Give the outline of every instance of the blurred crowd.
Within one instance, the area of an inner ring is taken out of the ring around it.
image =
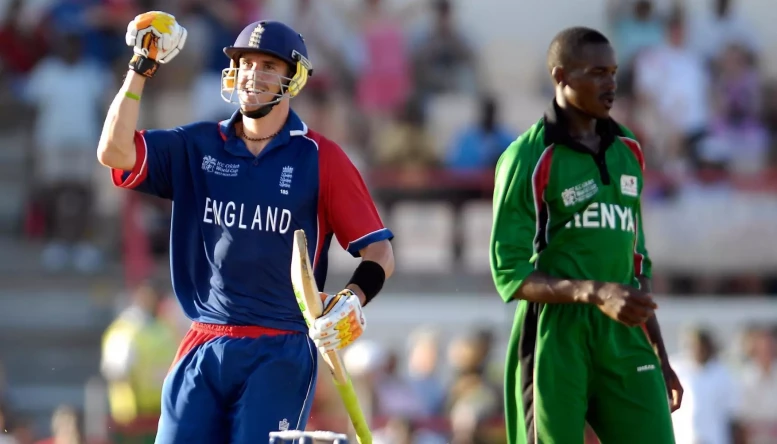
[[[453,4],[447,1],[415,2],[400,11],[389,11],[378,1],[369,1],[355,8],[341,7],[339,2],[233,0],[181,0],[164,2],[123,0],[67,0],[27,2],[11,0],[4,13],[1,33],[4,44],[1,52],[4,116],[10,128],[32,123],[29,142],[34,154],[28,163],[33,172],[24,228],[27,236],[43,236],[48,241],[42,259],[48,269],[57,270],[72,266],[76,271],[95,272],[101,264],[101,252],[94,243],[94,215],[119,210],[100,206],[100,190],[95,189],[94,149],[101,128],[102,116],[126,69],[128,51],[123,42],[126,25],[140,11],[160,9],[174,13],[189,31],[188,49],[150,83],[143,101],[151,103],[142,117],[144,127],[186,123],[180,119],[181,111],[191,120],[223,120],[235,109],[219,99],[221,71],[229,62],[222,52],[246,24],[265,16],[283,20],[305,36],[316,71],[295,107],[308,123],[339,142],[359,167],[388,166],[411,170],[444,165],[451,168],[488,169],[517,133],[501,128],[495,120],[497,103],[491,98],[483,97],[483,122],[463,132],[460,139],[443,153],[435,152],[434,140],[424,126],[424,104],[431,96],[453,91],[477,92],[477,61],[471,46],[453,22]],[[407,35],[404,20],[421,12],[433,15],[433,25]],[[174,111],[175,101],[182,94],[189,103]]]
[[[488,325],[447,337],[434,326],[421,326],[408,334],[399,349],[371,339],[361,339],[346,350],[342,358],[354,381],[363,410],[372,423],[376,444],[497,444],[505,442],[503,407],[504,360],[495,341],[498,332]],[[108,416],[95,415],[84,422],[79,409],[66,405],[59,406],[52,417],[49,438],[43,439],[29,421],[14,414],[14,400],[7,397],[6,386],[0,377],[0,431],[0,444],[152,444],[159,411],[162,379],[167,372],[176,348],[188,326],[171,304],[175,304],[162,284],[149,281],[138,287],[128,298],[133,302],[122,310],[104,334],[100,370],[106,388]],[[777,324],[753,324],[736,336],[723,337],[702,325],[686,326],[680,351],[669,358],[685,389],[682,408],[672,415],[678,444],[704,443],[717,444],[772,444],[777,441]],[[349,421],[328,370],[321,365],[308,429],[349,432]],[[588,430],[586,443],[598,443],[592,430]],[[736,347],[721,348],[723,341]],[[93,424],[104,419],[106,424]]]
[[[487,329],[466,333],[446,341],[425,329],[409,335],[405,364],[398,366],[397,350],[389,350],[377,343],[362,342],[347,351],[345,359],[357,379],[367,384],[367,399],[371,400],[371,412],[378,420],[377,442],[384,444],[496,444],[504,442],[504,425],[502,413],[502,388],[503,368],[500,357],[492,354],[493,333]],[[683,407],[672,415],[678,444],[704,443],[717,444],[772,444],[777,441],[777,325],[754,325],[743,334],[740,352],[727,355],[718,352],[717,337],[703,327],[688,328],[682,349],[671,361],[685,389]],[[323,377],[324,388],[317,393],[313,423],[343,429],[342,421],[326,421],[326,412],[337,411],[338,397]],[[587,442],[596,443],[595,435],[588,429]]]
[[[104,170],[96,165],[95,150],[105,112],[123,77],[130,54],[123,41],[127,23],[139,12],[160,9],[174,14],[189,31],[188,47],[148,85],[143,100],[142,127],[168,127],[196,120],[223,120],[235,110],[219,99],[220,77],[227,60],[222,51],[248,22],[264,18],[283,20],[305,36],[316,73],[293,105],[309,125],[337,141],[366,176],[379,201],[457,197],[488,202],[496,159],[527,124],[507,120],[503,95],[489,87],[488,74],[499,61],[483,59],[482,49],[466,32],[453,0],[412,1],[401,7],[378,0],[350,1],[282,0],[6,0],[0,15],[0,132],[4,150],[19,149],[22,155],[16,168],[23,171],[23,208],[15,231],[31,244],[42,243],[41,265],[51,272],[99,274],[114,257],[151,256],[153,265],[128,268],[138,282],[166,266],[170,207],[166,202],[110,190]],[[709,9],[691,14],[669,1],[609,0],[607,33],[617,50],[621,67],[615,117],[635,130],[645,149],[648,164],[646,205],[727,201],[733,194],[775,194],[773,169],[777,145],[777,83],[764,75],[760,65],[763,43],[730,0],[709,0]],[[428,330],[412,336],[405,351],[366,341],[353,346],[346,357],[379,428],[379,443],[498,443],[503,432],[501,357],[491,354],[492,330],[473,331],[447,342]],[[777,442],[777,374],[774,330],[754,327],[742,357],[716,357],[710,336],[700,331],[690,337],[688,355],[679,357],[687,391],[685,407],[675,418],[677,431],[691,442],[730,443],[722,435],[739,437],[748,430],[753,444]],[[658,271],[655,286],[665,293],[775,293],[777,272],[772,271],[720,273],[671,273]],[[340,430],[344,425],[335,391],[323,376],[316,397],[311,428]],[[174,334],[157,344],[161,351],[178,344],[180,319],[158,318],[155,302],[130,307],[119,319],[138,321],[140,327],[174,324]],[[469,121],[454,126],[446,138],[430,122],[439,117],[441,98],[465,97],[473,109]],[[0,406],[0,444],[39,443],[24,418],[15,418],[11,402]],[[52,443],[84,444],[78,412],[64,405],[52,419]],[[126,382],[129,360],[103,361],[102,375],[110,384]],[[553,94],[546,75],[533,84],[515,86],[548,101]],[[118,230],[105,220],[136,225]],[[168,358],[153,364],[166,369]]]
[[[710,2],[711,10],[704,14],[690,14],[677,6],[661,11],[652,1],[642,0],[631,2],[618,2],[611,12],[612,37],[621,62],[619,89],[622,95],[620,116],[637,132],[647,152],[650,167],[667,175],[668,185],[659,189],[664,194],[676,192],[696,192],[695,188],[719,188],[730,184],[726,173],[759,173],[769,168],[774,158],[775,100],[759,70],[760,43],[746,18],[738,15],[733,0],[717,0]]]
[[[745,202],[747,193],[774,196],[774,162],[777,151],[777,99],[774,78],[764,78],[760,63],[762,46],[748,19],[739,14],[734,0],[715,0],[708,2],[709,10],[689,12],[670,2],[638,0],[628,2],[614,1],[609,12],[610,34],[620,58],[619,101],[616,116],[634,130],[644,147],[649,171],[643,203],[649,213],[677,204],[685,209],[675,218],[669,210],[658,213],[666,225],[675,225],[674,229],[654,230],[647,235],[668,237],[675,243],[674,254],[685,245],[703,250],[698,244],[728,244],[730,238],[734,246],[728,250],[728,268],[741,257],[757,253],[733,220],[737,212],[735,202]],[[673,292],[704,293],[774,293],[774,271],[749,272],[743,269],[730,273],[717,269],[704,272],[697,269],[690,275],[661,275],[672,282],[658,282],[659,288]],[[768,218],[767,204],[755,203],[745,206],[747,214],[742,216],[744,227],[756,225],[759,218]],[[702,254],[684,256],[680,251],[681,261],[697,260]],[[752,235],[753,241],[769,242],[768,238]],[[664,261],[665,266],[674,266],[678,261]],[[669,255],[674,252],[668,247],[663,253]]]
[[[418,200],[455,207],[443,215],[453,225],[450,236],[439,240],[451,246],[454,267],[469,236],[460,234],[461,203],[489,200],[495,161],[510,142],[538,118],[544,106],[529,110],[533,118],[517,122],[506,117],[530,105],[516,102],[518,96],[543,105],[553,94],[547,75],[523,77],[510,92],[501,90],[511,82],[500,77],[500,62],[491,55],[495,50],[469,35],[454,1],[389,2],[384,0],[343,1],[194,0],[9,0],[1,13],[0,132],[18,134],[22,140],[26,188],[18,229],[28,239],[46,242],[41,259],[47,269],[94,273],[126,251],[115,248],[122,233],[95,222],[121,216],[140,225],[150,254],[164,261],[170,205],[146,197],[136,204],[106,185],[105,172],[95,164],[94,149],[105,111],[126,70],[128,51],[123,41],[126,24],[139,12],[158,8],[173,13],[189,30],[188,49],[148,84],[141,121],[143,127],[169,127],[195,120],[222,120],[235,110],[216,95],[227,60],[222,51],[249,21],[268,18],[284,20],[305,36],[316,73],[293,105],[309,125],[337,140],[364,174],[377,200],[388,208],[399,202]],[[775,261],[762,241],[768,227],[744,231],[741,224],[756,223],[768,210],[746,199],[752,196],[774,195],[777,179],[773,167],[777,121],[777,88],[760,67],[762,42],[731,0],[710,0],[707,9],[690,13],[680,3],[656,0],[608,0],[607,32],[619,54],[619,97],[614,115],[636,131],[644,146],[649,169],[645,196],[647,212],[665,223],[646,221],[650,237],[665,240],[676,236],[686,240],[682,256],[660,243],[656,285],[659,291],[673,293],[768,293],[775,289]],[[733,202],[744,202],[744,220],[705,218],[695,228],[695,237],[683,235],[666,209],[679,202],[685,208],[676,216],[685,220],[703,211],[716,212]],[[697,258],[707,256],[703,247],[716,238],[734,245],[716,270],[704,270]],[[770,257],[751,270],[736,269],[743,256],[757,253]]]

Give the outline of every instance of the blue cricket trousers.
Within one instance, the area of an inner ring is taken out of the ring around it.
[[[309,416],[315,390],[317,370],[317,350],[306,334],[259,327],[218,325],[194,323],[182,342],[172,367],[163,384],[162,409],[155,444],[253,444],[267,442],[270,432],[281,430],[304,430]]]

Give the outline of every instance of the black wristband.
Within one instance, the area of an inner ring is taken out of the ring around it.
[[[141,75],[148,78],[152,78],[155,74],[159,66],[158,62],[154,60],[141,55],[135,54],[132,58],[129,63],[129,68]]]
[[[363,260],[357,267],[347,285],[353,284],[358,286],[363,292],[365,296],[365,306],[379,293],[383,286],[386,278],[385,271],[381,265],[376,262],[367,260]]]

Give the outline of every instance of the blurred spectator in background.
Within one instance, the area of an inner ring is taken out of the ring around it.
[[[739,416],[747,431],[747,444],[771,444],[777,442],[777,342],[774,329],[762,327],[751,330],[750,339],[750,358],[742,374],[742,397],[744,401],[740,407]]]
[[[480,350],[481,371],[486,381],[495,386],[499,386],[502,384],[504,375],[504,368],[501,362],[494,361],[492,352],[495,346],[497,332],[490,328],[486,327],[482,327],[473,330],[473,338],[478,350]]]
[[[374,444],[418,444],[414,437],[415,430],[411,420],[403,418],[391,418],[384,427],[376,431],[374,438]]]
[[[690,17],[689,30],[689,45],[692,49],[703,57],[706,62],[713,62],[730,44],[738,44],[752,52],[756,52],[761,48],[750,24],[742,15],[738,14],[734,0],[707,0],[710,8],[701,13],[694,14]]]
[[[748,174],[762,171],[768,162],[769,135],[767,130],[760,120],[761,104],[761,82],[751,55],[744,47],[733,44],[725,48],[716,60],[712,94],[714,114],[710,130],[710,138],[722,146],[731,158],[732,168],[735,172]]]
[[[124,427],[130,427],[136,423],[156,422],[161,411],[161,392],[164,379],[167,374],[176,352],[178,344],[178,336],[169,323],[160,318],[160,306],[165,294],[159,284],[148,281],[134,290],[132,302],[106,330],[103,341],[101,369],[103,377],[108,381],[109,400],[112,419],[117,427],[113,429],[117,434],[116,439],[122,443],[135,442],[141,444],[154,442],[155,430],[147,430],[145,434],[138,437],[135,433],[123,434]],[[130,436],[135,438],[130,441]]]
[[[374,150],[374,163],[379,166],[400,170],[405,173],[408,180],[423,179],[428,168],[436,166],[440,163],[434,144],[426,124],[426,116],[422,105],[419,100],[409,100],[399,113],[396,120],[388,123],[376,134]]]
[[[673,367],[685,390],[681,408],[672,414],[675,436],[678,443],[732,444],[740,442],[742,430],[737,421],[737,409],[743,400],[737,383],[725,364],[718,358],[716,346],[710,332],[705,329],[697,328],[688,332],[682,354],[671,360]]]
[[[480,171],[494,168],[498,159],[504,151],[513,141],[516,137],[515,133],[507,130],[500,120],[499,108],[496,97],[489,95],[481,95],[478,122],[468,128],[464,128],[453,141],[453,145],[448,149],[445,159],[445,165],[448,169],[460,171]]]
[[[311,128],[315,128],[325,134],[332,140],[336,140],[340,146],[357,168],[366,170],[369,166],[362,146],[357,143],[356,124],[354,120],[359,121],[357,114],[336,90],[324,87],[307,92],[306,85],[306,96],[298,98],[294,108],[299,113],[304,113],[306,125]]]
[[[394,351],[389,349],[382,344],[367,340],[362,340],[347,349],[344,358],[345,364],[351,373],[367,384],[371,392],[367,398],[371,400],[369,411],[374,415],[381,418],[422,418],[428,415],[420,395],[399,371],[399,355]]]
[[[100,117],[111,82],[109,73],[84,55],[83,35],[70,32],[58,33],[51,35],[52,53],[39,63],[31,74],[25,88],[27,101],[36,108],[35,127],[35,178],[38,200],[44,209],[49,241],[42,258],[44,266],[49,270],[60,270],[72,263],[79,272],[95,272],[101,264],[101,255],[90,239],[90,226],[93,219],[93,191],[92,180],[95,170],[95,148],[100,132]]]
[[[419,331],[411,336],[408,357],[408,382],[424,405],[423,417],[434,417],[442,414],[446,396],[445,388],[441,381],[439,371],[439,362],[440,348],[439,339],[435,333],[430,331]]]
[[[393,12],[384,4],[384,0],[363,0],[361,7],[351,11],[349,15],[364,45],[364,63],[362,71],[357,78],[356,99],[359,109],[367,114],[371,121],[377,122],[392,117],[411,97],[412,87],[411,69],[405,36],[402,28],[405,9],[400,13]]]
[[[712,138],[707,138],[696,145],[694,167],[696,174],[692,175],[684,180],[680,198],[684,198],[690,207],[696,204],[703,204],[714,199],[725,200],[730,198],[734,190],[731,181],[731,164],[735,155],[724,142],[718,139]]]
[[[196,76],[192,91],[194,120],[218,121],[229,118],[237,107],[219,98],[218,93],[221,89],[222,69],[229,67],[229,61],[223,52],[224,47],[231,46],[246,23],[261,15],[257,5],[261,3],[248,0],[182,0],[180,6],[182,14],[190,21],[195,22],[196,29],[203,34],[195,36],[204,46],[200,54],[202,67]]]
[[[658,46],[664,42],[665,37],[664,24],[656,12],[652,0],[638,0],[630,2],[616,1],[610,7],[612,35],[620,66],[629,67],[639,52],[643,50]]]
[[[26,77],[33,68],[44,55],[46,50],[46,42],[42,28],[25,25],[22,21],[22,12],[23,0],[11,0],[7,5],[3,20],[0,24],[0,39],[3,43],[0,47],[0,64],[2,75],[9,76],[13,91],[17,96],[21,96]]]
[[[57,408],[52,416],[51,427],[52,437],[37,442],[37,444],[88,444],[84,436],[82,420],[81,416],[77,410],[70,406],[64,405]]]
[[[416,38],[412,45],[412,60],[414,71],[414,83],[416,94],[426,98],[439,94],[454,93],[474,93],[478,85],[476,59],[468,41],[458,28],[455,22],[454,6],[450,0],[433,0],[428,2],[433,10],[434,19],[432,25]]]
[[[635,93],[641,110],[638,115],[647,129],[652,148],[646,160],[661,169],[680,170],[683,174],[687,171],[685,159],[696,156],[699,143],[705,138],[709,121],[709,94],[710,76],[702,58],[686,46],[686,19],[683,11],[675,10],[667,23],[666,32],[666,43],[646,50],[635,59],[634,76]]]
[[[270,2],[266,17],[281,21],[287,24],[304,36],[310,60],[314,67],[314,76],[309,79],[306,85],[306,92],[322,90],[343,91],[350,97],[355,91],[355,84],[361,72],[365,69],[366,57],[364,45],[360,35],[347,20],[348,16],[332,3],[313,0],[292,0],[294,1]],[[318,126],[310,125],[310,127],[319,128]]]
[[[449,391],[448,406],[450,422],[452,427],[452,443],[473,443],[477,444],[490,442],[489,423],[501,415],[502,403],[499,386],[492,383],[486,373],[491,343],[490,335],[484,332],[477,331],[455,339],[449,346],[449,362],[454,373],[454,378]]]
[[[116,54],[121,52],[124,47],[123,37],[126,32],[127,23],[134,17],[136,11],[132,6],[133,1],[119,0],[53,0],[45,11],[41,23],[48,33],[53,30],[59,33],[68,34],[78,34],[82,36],[83,40],[80,48],[84,58],[100,64],[109,70],[116,59]]]
[[[411,337],[408,359],[408,377],[402,376],[398,370],[400,355],[375,343],[355,344],[346,351],[346,363],[351,374],[368,380],[372,393],[372,414],[385,425],[375,430],[375,444],[443,444],[447,442],[442,434],[435,431],[435,423],[440,417],[446,393],[435,372],[438,352],[437,337],[429,331],[420,331]]]
[[[399,371],[399,356],[394,350],[386,350],[383,366],[373,374],[373,388],[375,393],[374,414],[384,417],[394,417],[418,419],[429,415],[421,394],[416,392],[412,386]]]

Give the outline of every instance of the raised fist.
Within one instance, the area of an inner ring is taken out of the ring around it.
[[[151,11],[138,15],[129,23],[125,39],[127,45],[133,47],[134,53],[162,64],[169,62],[178,54],[185,44],[187,33],[186,29],[179,25],[174,16],[164,12],[156,11]]]

